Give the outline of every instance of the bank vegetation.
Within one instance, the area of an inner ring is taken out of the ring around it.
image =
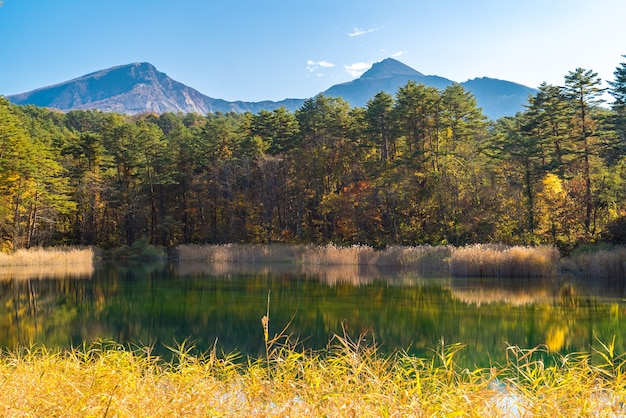
[[[0,354],[0,414],[5,417],[30,416],[100,416],[104,417],[167,416],[321,416],[351,417],[356,416],[446,416],[489,417],[621,416],[625,415],[626,379],[624,372],[624,358],[614,353],[612,344],[599,343],[590,353],[572,353],[564,356],[548,352],[545,347],[526,349],[507,347],[507,362],[477,369],[460,367],[457,361],[463,348],[461,344],[440,345],[429,358],[418,358],[401,351],[382,355],[365,336],[353,341],[347,337],[334,336],[326,350],[313,352],[270,341],[267,358],[243,360],[236,355],[224,355],[212,351],[200,356],[190,355],[191,347],[182,344],[172,349],[173,357],[168,360],[152,356],[150,348],[132,348],[109,342],[100,342],[77,348],[56,350],[36,346]]]

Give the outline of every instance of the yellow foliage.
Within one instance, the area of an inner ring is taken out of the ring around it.
[[[548,173],[543,180],[543,194],[547,197],[551,196],[556,197],[560,197],[563,195],[564,191],[563,185],[561,180],[556,174]]]

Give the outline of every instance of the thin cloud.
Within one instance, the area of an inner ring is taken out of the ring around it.
[[[388,56],[392,58],[397,58],[403,55],[407,51],[399,51],[391,53],[389,51],[383,50],[381,50],[385,53],[390,55]]]
[[[376,28],[370,29],[364,29],[354,28],[353,31],[348,34],[349,37],[353,37],[358,36],[365,35],[365,34],[373,32],[377,30]]]
[[[371,67],[371,63],[359,62],[358,63],[354,63],[349,65],[344,66],[344,69],[353,77],[358,77]]]
[[[320,68],[330,68],[335,67],[335,64],[329,62],[324,60],[318,61],[308,60],[307,63],[307,67],[306,67],[309,72],[314,72],[318,70]]]

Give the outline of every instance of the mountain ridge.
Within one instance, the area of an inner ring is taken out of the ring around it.
[[[136,62],[89,73],[71,80],[6,97],[15,104],[30,104],[42,107],[55,108],[62,111],[94,109],[125,114],[179,112],[185,113],[246,112],[256,113],[262,110],[273,110],[282,106],[293,112],[301,107],[305,100],[293,98],[276,101],[247,102],[243,101],[228,101],[210,97],[169,77],[148,62]],[[426,75],[393,58],[388,58],[375,64],[358,78],[348,82],[334,85],[321,93],[331,97],[341,97],[353,106],[365,107],[371,98],[381,90],[393,95],[410,80],[441,89],[451,85],[454,81],[435,75]],[[493,119],[514,114],[521,109],[535,89],[513,82],[485,77],[480,77],[460,83],[473,94],[485,114]]]

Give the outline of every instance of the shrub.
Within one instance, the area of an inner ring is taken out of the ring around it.
[[[166,256],[165,252],[160,248],[154,246],[149,243],[147,238],[142,238],[129,246],[125,245],[111,250],[109,254],[110,258],[117,260],[143,261],[152,260],[159,260],[165,258]]]
[[[622,216],[610,222],[606,225],[603,237],[606,241],[619,244],[626,244],[626,216]]]

